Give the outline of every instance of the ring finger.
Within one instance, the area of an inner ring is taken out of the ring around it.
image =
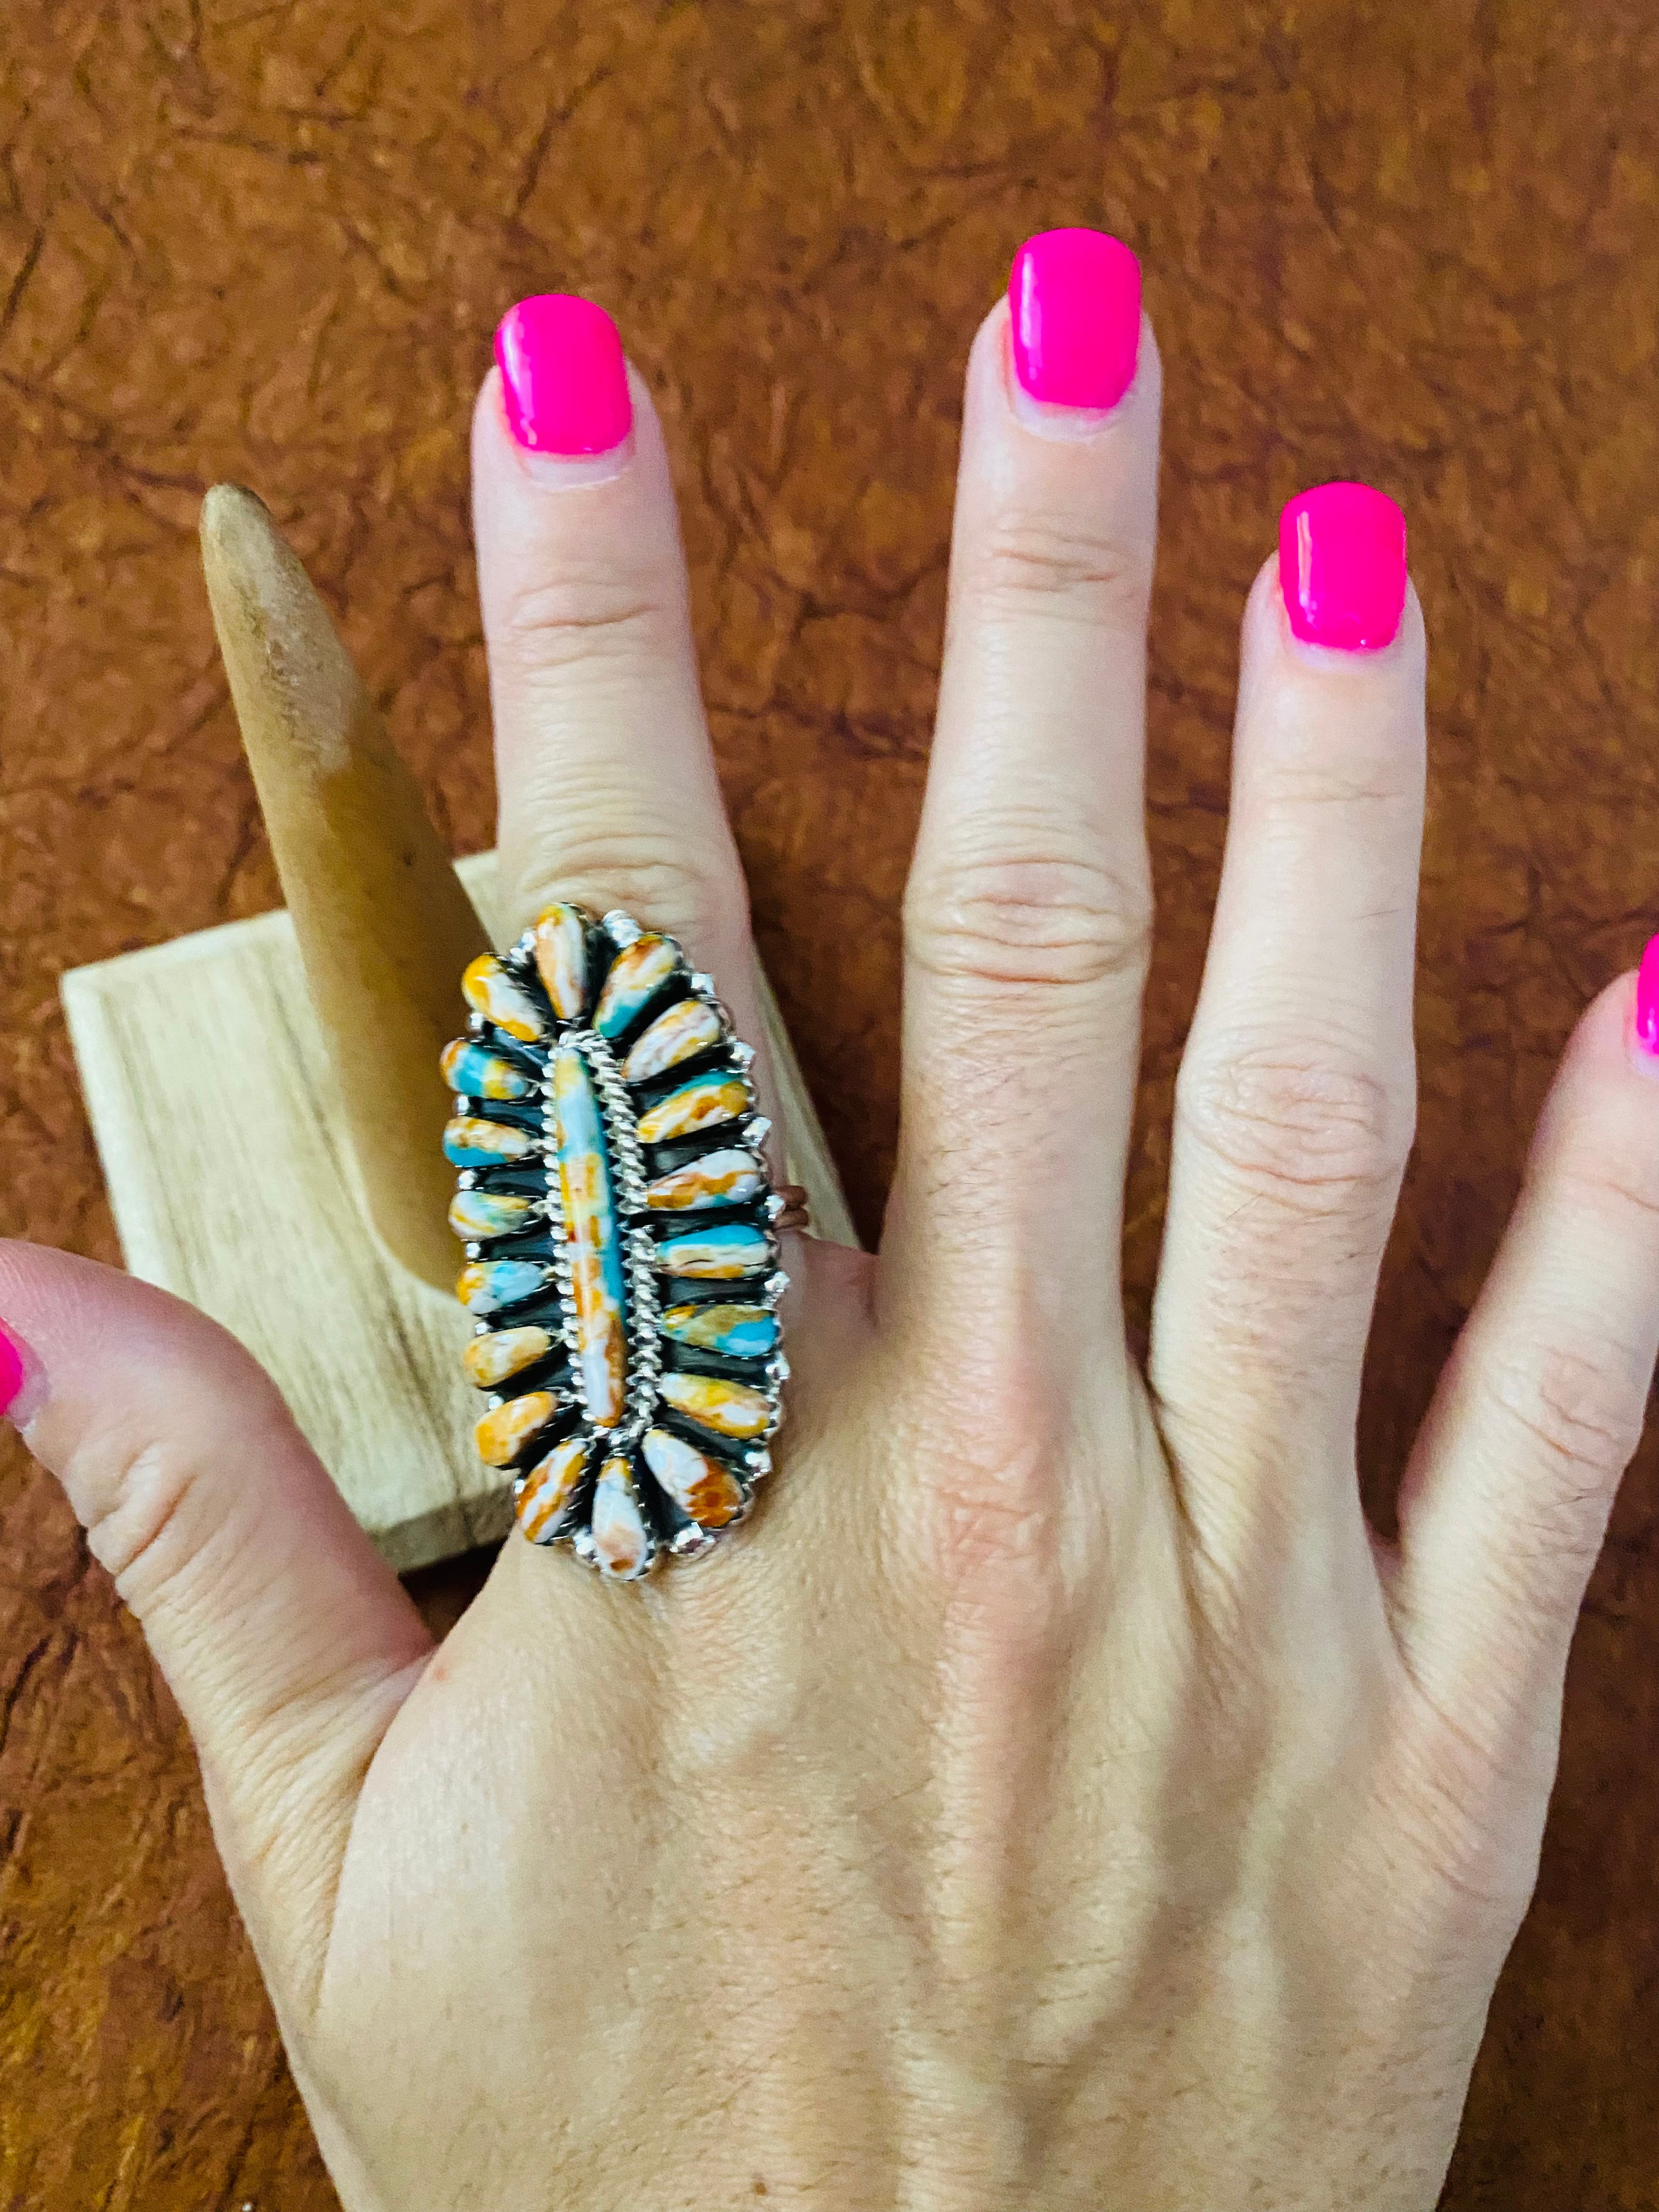
[[[1353,1496],[1353,1427],[1376,1279],[1411,1140],[1415,1106],[1412,1024],[1413,946],[1425,766],[1423,626],[1407,576],[1404,522],[1393,501],[1364,486],[1326,485],[1291,502],[1281,525],[1280,556],[1259,575],[1245,617],[1229,840],[1201,994],[1179,1076],[1164,1254],[1154,1311],[1151,1380],[1194,1510],[1224,1520],[1260,1512],[1261,1482],[1340,1484]]]

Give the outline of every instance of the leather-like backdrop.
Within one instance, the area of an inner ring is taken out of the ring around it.
[[[493,836],[486,697],[466,510],[466,416],[498,313],[523,291],[579,288],[610,307],[664,411],[682,495],[710,714],[768,958],[866,1233],[878,1224],[896,1110],[896,906],[926,764],[964,353],[1024,233],[1061,221],[1103,224],[1139,251],[1167,370],[1164,532],[1154,624],[1150,797],[1162,934],[1148,1006],[1145,1133],[1130,1194],[1129,1278],[1142,1309],[1156,1255],[1171,1078],[1195,987],[1223,837],[1237,616],[1285,496],[1311,480],[1364,476],[1403,501],[1431,635],[1432,741],[1419,984],[1421,1134],[1384,1286],[1362,1443],[1378,1510],[1510,1204],[1537,1100],[1572,1019],[1659,918],[1659,750],[1654,689],[1659,497],[1659,23],[1641,1],[1437,0],[1426,6],[1059,0],[418,0],[343,8],[336,0],[10,0],[0,49],[0,1228],[112,1260],[118,1255],[55,992],[60,969],[267,908],[278,895],[211,637],[193,533],[200,492],[222,476],[258,489],[310,562],[458,851]],[[332,2202],[214,1855],[191,1753],[173,1708],[52,1482],[9,1443],[0,1462],[0,2207],[317,2211]],[[1652,1989],[1659,1962],[1659,1502],[1650,1451],[1628,1479],[1578,1637],[1540,1892],[1498,1992],[1446,2203],[1527,2212],[1659,2203]],[[476,1562],[430,1579],[428,1606],[447,1618],[477,1582]]]

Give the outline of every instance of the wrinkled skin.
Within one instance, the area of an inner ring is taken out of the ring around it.
[[[1534,1882],[1571,1624],[1641,1418],[1659,1328],[1659,1090],[1632,1036],[1629,976],[1586,1014],[1546,1109],[1516,1218],[1405,1473],[1398,1545],[1368,1529],[1356,1490],[1353,1424],[1376,1272],[1412,1136],[1411,966],[1424,769],[1424,632],[1414,595],[1391,646],[1353,654],[1297,643],[1269,560],[1245,611],[1231,832],[1209,965],[1180,1081],[1164,1260],[1145,1369],[1126,1346],[1117,1255],[1150,910],[1140,802],[1146,615],[1154,542],[1159,370],[1149,330],[1129,396],[1103,417],[1045,414],[1014,388],[999,307],[970,360],[939,726],[908,897],[901,1157],[878,1256],[793,1240],[789,1418],[762,1510],[711,1562],[618,1589],[514,1539],[460,1626],[435,1650],[256,1369],[201,1316],[123,1277],[22,1245],[0,1249],[0,1311],[32,1353],[20,1419],[143,1623],[198,1741],[216,1832],[327,2160],[349,2212],[726,2212],[746,2203],[913,2212],[1431,2206],[1445,2169],[1492,1989]],[[476,419],[475,483],[507,873],[520,922],[556,894],[672,928],[757,1036],[742,886],[704,736],[661,433],[637,380],[632,441],[603,466],[523,459],[489,378]]]

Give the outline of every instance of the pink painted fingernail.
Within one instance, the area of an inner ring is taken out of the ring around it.
[[[21,1340],[0,1324],[0,1415],[13,1408],[29,1374],[29,1356]]]
[[[1635,1000],[1635,1030],[1638,1042],[1649,1055],[1659,1057],[1659,934],[1649,939],[1639,963]]]
[[[1389,644],[1398,631],[1407,587],[1407,541],[1404,513],[1387,495],[1361,483],[1333,482],[1302,492],[1285,505],[1279,523],[1279,577],[1292,634],[1304,641],[1349,651],[1377,650]]]
[[[549,294],[520,300],[503,318],[495,334],[495,356],[502,374],[504,402],[508,425],[520,446],[545,455],[575,456],[608,453],[628,435],[633,419],[623,355],[616,325],[603,308],[575,295]]]
[[[1103,412],[1115,405],[1133,380],[1142,315],[1140,266],[1131,249],[1107,234],[1079,227],[1038,233],[1022,244],[1012,262],[1009,289],[1012,345],[1015,370],[1023,390],[1039,403]]]

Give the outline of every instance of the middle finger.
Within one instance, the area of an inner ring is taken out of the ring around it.
[[[925,1328],[1023,1353],[1036,1337],[1051,1348],[1121,1344],[1118,1232],[1151,913],[1143,810],[1146,612],[1155,546],[1159,371],[1133,254],[1102,233],[1045,233],[1020,250],[1007,303],[981,326],[969,363],[939,706],[928,786],[907,898],[902,1125],[887,1261]]]

